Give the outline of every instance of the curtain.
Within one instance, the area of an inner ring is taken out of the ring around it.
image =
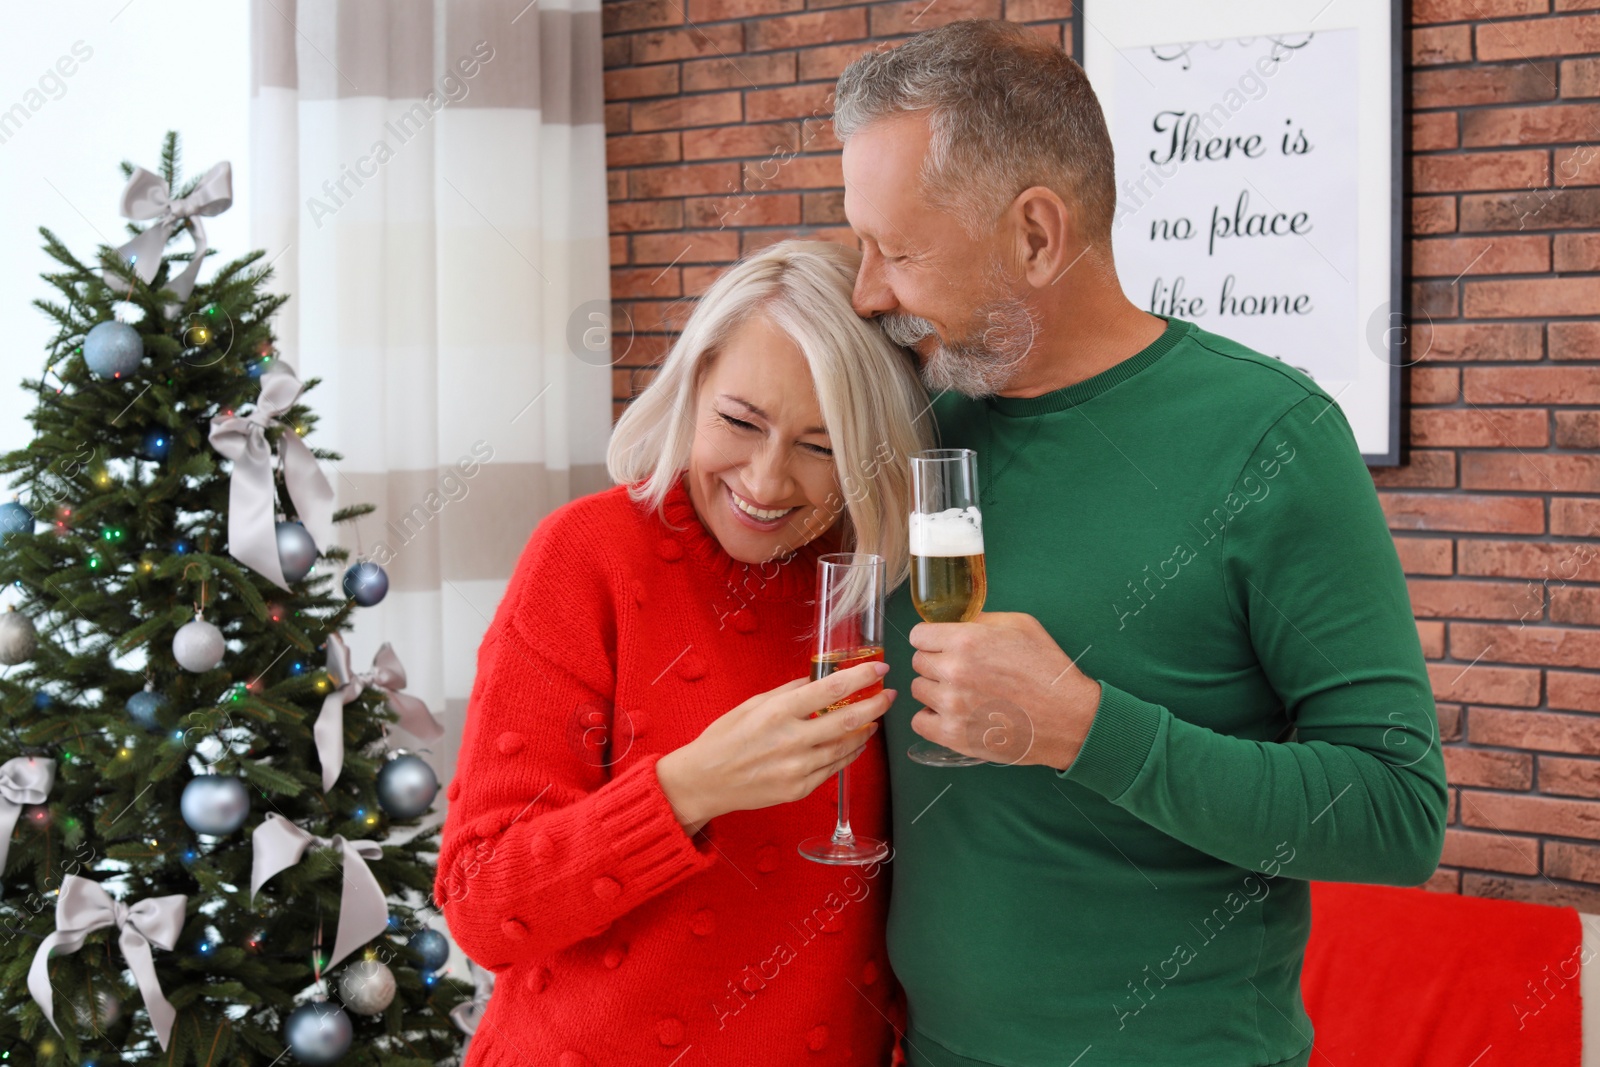
[[[339,527],[338,542],[384,565],[391,585],[381,604],[357,610],[349,642],[356,670],[367,670],[381,643],[391,641],[407,672],[406,691],[426,701],[447,730],[444,739],[423,744],[392,731],[391,746],[420,751],[447,785],[453,769],[480,642],[527,538],[544,514],[568,500],[605,487],[604,449],[610,426],[610,341],[594,327],[610,319],[599,2],[585,0],[252,0],[251,241],[274,263],[276,290],[290,296],[276,323],[280,352],[304,380],[322,379],[304,398],[319,420],[306,441],[344,457],[324,463],[341,505],[376,504],[376,512]],[[441,821],[447,797],[442,787],[433,820]]]

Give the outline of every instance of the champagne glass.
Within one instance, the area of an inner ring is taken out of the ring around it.
[[[811,679],[815,681],[858,664],[884,660],[883,632],[886,585],[885,560],[871,553],[833,553],[820,556],[817,607],[817,633],[815,651],[811,658]],[[849,820],[848,765],[837,773],[837,819],[833,834],[808,838],[799,845],[800,855],[816,862],[834,865],[863,865],[887,859],[890,851],[886,842],[853,833]],[[840,699],[819,714],[827,714],[883,692],[881,679]]]
[[[972,449],[933,449],[915,454],[911,460],[913,500],[910,518],[910,588],[913,605],[922,619],[929,622],[967,622],[982,611],[987,587],[978,486],[977,457]],[[925,739],[911,744],[907,754],[913,761],[931,766],[960,767],[981,765],[989,761],[970,757]]]

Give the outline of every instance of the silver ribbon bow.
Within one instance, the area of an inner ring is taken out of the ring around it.
[[[251,902],[262,885],[278,873],[300,862],[309,848],[314,845],[339,851],[343,858],[343,879],[338,926],[333,950],[324,967],[332,968],[352,952],[385,931],[388,925],[388,907],[385,895],[365,861],[382,859],[382,846],[376,842],[363,840],[351,841],[338,834],[326,839],[312,834],[277,813],[271,813],[252,833]]]
[[[0,766],[0,878],[3,878],[11,837],[24,805],[44,804],[53,785],[56,769],[55,760],[41,757],[16,757]]]
[[[229,552],[234,558],[288,591],[277,548],[275,491],[272,454],[264,432],[293,406],[303,386],[291,367],[279,361],[272,370],[262,375],[259,399],[250,415],[218,414],[212,418],[209,441],[218,452],[235,462],[230,485],[228,525]],[[302,524],[321,553],[333,542],[334,491],[306,444],[291,426],[279,438],[286,486]]]
[[[189,196],[173,200],[170,191],[161,177],[143,168],[135,168],[123,193],[120,213],[132,221],[155,220],[147,229],[117,249],[119,255],[129,262],[135,274],[148,286],[153,280],[163,259],[163,252],[175,229],[187,221],[195,246],[193,258],[185,270],[169,280],[167,287],[183,302],[192,292],[208,248],[207,238],[201,218],[221,214],[232,205],[231,164],[225,161],[212,166]]]
[[[28,976],[29,991],[59,1035],[60,1031],[53,1018],[53,988],[48,975],[48,960],[53,949],[64,955],[78,951],[90,933],[114,926],[120,931],[119,942],[124,959],[134,975],[160,1045],[166,1050],[177,1012],[165,997],[154,968],[151,946],[170,951],[178,940],[185,920],[187,896],[179,894],[145,899],[130,907],[112,898],[97,882],[75,875],[64,876],[56,908],[56,930],[46,937],[35,954]]]
[[[450,1018],[466,1036],[462,1050],[462,1062],[465,1063],[467,1052],[489,1002],[495,983],[496,976],[495,972],[479,967],[469,960],[468,965],[474,976],[475,991],[471,1000],[462,1002],[450,1010]]]
[[[399,726],[420,739],[431,740],[443,736],[444,730],[423,701],[401,691],[406,684],[405,669],[388,641],[376,653],[371,671],[359,674],[352,673],[349,650],[338,633],[330,633],[327,640],[326,669],[338,687],[325,696],[313,733],[321,765],[324,792],[330,790],[341,773],[344,755],[343,708],[370,686],[384,692],[387,704],[399,715]]]

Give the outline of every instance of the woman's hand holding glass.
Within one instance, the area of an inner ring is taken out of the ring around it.
[[[870,661],[813,681],[801,678],[750,698],[713,722],[693,741],[659,759],[656,770],[662,789],[687,834],[693,834],[712,818],[734,811],[758,809],[800,800],[859,756],[893,699],[896,691],[885,690],[832,712],[820,714],[858,690],[880,684],[888,665]]]

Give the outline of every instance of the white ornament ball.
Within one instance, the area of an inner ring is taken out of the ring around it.
[[[9,610],[0,616],[0,664],[11,666],[20,664],[31,658],[37,647],[37,635],[32,619],[20,612]]]
[[[299,1062],[319,1067],[336,1063],[349,1051],[353,1038],[353,1026],[347,1014],[339,1007],[326,1001],[308,1001],[291,1012],[285,1028],[285,1038],[293,1055]]]
[[[378,1015],[384,1012],[393,1000],[396,993],[396,980],[393,974],[382,962],[375,960],[360,960],[348,966],[342,975],[339,986],[340,996],[345,1007],[361,1015]]]
[[[180,812],[185,823],[197,833],[215,836],[225,836],[238,830],[245,823],[250,811],[250,800],[248,792],[240,780],[231,776],[211,774],[194,777],[185,787],[180,799]]]
[[[192,672],[201,673],[215,669],[222,661],[227,647],[220,629],[196,615],[196,619],[187,623],[176,632],[172,644],[172,650],[175,658],[182,667]]]

